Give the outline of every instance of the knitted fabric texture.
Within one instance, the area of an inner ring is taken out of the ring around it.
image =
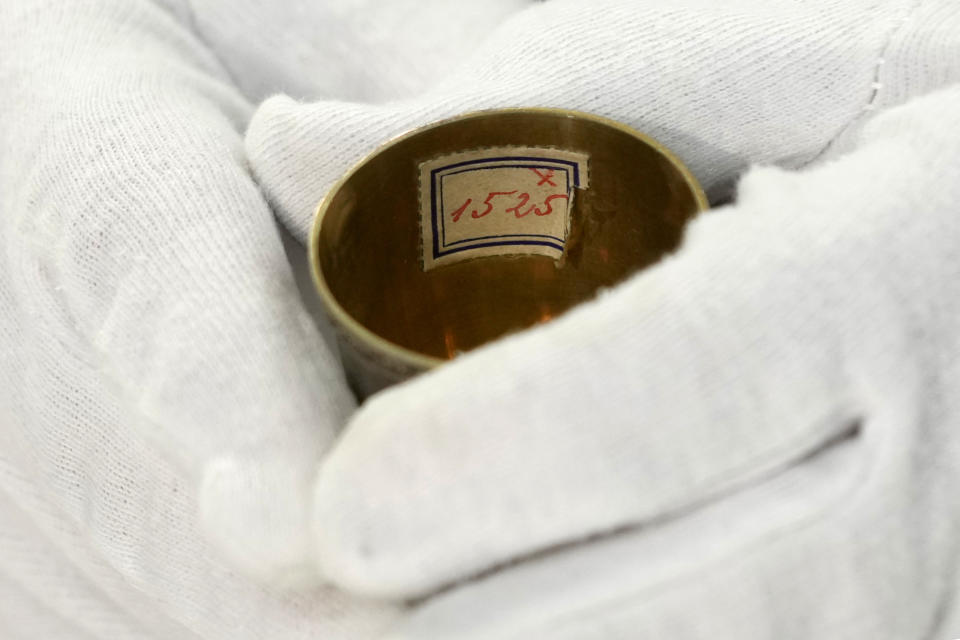
[[[912,638],[956,636],[958,420],[960,188],[960,7],[950,0],[521,1],[272,3],[261,1],[25,0],[0,5],[0,627],[5,638],[306,638],[439,637]],[[407,128],[466,111],[498,106],[557,106],[611,116],[658,138],[685,161],[715,200],[737,199],[697,221],[675,257],[553,323],[498,343],[355,408],[333,355],[303,308],[274,215],[301,241],[322,193],[359,157]]]

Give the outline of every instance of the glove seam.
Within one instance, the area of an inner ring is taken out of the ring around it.
[[[881,81],[881,77],[887,54],[894,41],[895,37],[910,23],[925,0],[913,0],[913,4],[906,10],[905,14],[898,19],[888,31],[879,50],[874,63],[870,91],[864,104],[856,114],[843,125],[839,129],[811,158],[800,165],[798,169],[804,168],[814,163],[827,154],[840,139],[849,131],[875,111],[884,86]]]

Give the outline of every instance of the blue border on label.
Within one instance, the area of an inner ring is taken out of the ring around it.
[[[495,236],[481,236],[447,243],[445,239],[445,226],[443,190],[443,179],[449,176],[466,172],[506,168],[534,168],[559,169],[546,164],[503,164],[490,167],[479,167],[446,173],[439,177],[440,188],[439,211],[441,236],[440,245],[444,249],[454,245],[477,240],[496,238],[531,237],[540,237],[554,240],[560,243],[564,243],[566,239],[544,234],[503,234]],[[571,190],[568,169],[562,169],[565,180],[565,190],[569,197]]]
[[[494,236],[484,236],[456,241],[448,245],[445,241],[445,225],[441,216],[439,234],[438,233],[437,192],[440,185],[440,217],[443,211],[442,178],[451,175],[469,171],[500,168],[534,168],[561,169],[564,173],[567,184],[567,194],[571,193],[574,187],[580,188],[579,163],[569,160],[527,156],[500,156],[496,157],[464,161],[436,168],[431,171],[431,223],[433,234],[433,259],[472,249],[497,246],[526,245],[540,245],[563,251],[565,239],[541,234],[513,234]],[[506,161],[533,161],[537,164],[498,165],[489,167],[476,167],[448,173],[438,177],[440,173],[464,166]],[[448,249],[451,245],[496,238],[535,238],[546,240],[509,240],[482,243]],[[570,168],[552,166],[546,163],[566,165]],[[570,185],[570,173],[573,173],[573,186]],[[443,251],[439,248],[443,237]]]

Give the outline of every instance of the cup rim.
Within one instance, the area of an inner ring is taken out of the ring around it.
[[[341,306],[327,284],[320,265],[319,242],[323,219],[335,195],[358,170],[384,151],[417,134],[455,122],[500,114],[535,113],[590,120],[616,129],[639,140],[652,147],[670,161],[680,173],[691,188],[700,212],[709,208],[708,200],[698,180],[675,154],[656,139],[616,120],[590,113],[571,109],[543,107],[511,107],[486,109],[468,112],[414,128],[389,139],[361,158],[329,188],[317,206],[310,232],[308,246],[310,270],[314,285],[324,304],[325,309],[350,337],[371,349],[378,355],[393,361],[399,361],[403,366],[421,370],[428,370],[450,361],[427,355],[389,341],[364,326]]]

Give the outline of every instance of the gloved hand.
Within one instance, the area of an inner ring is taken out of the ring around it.
[[[327,588],[291,594],[264,589],[235,570],[253,574],[274,587],[316,582],[308,506],[317,463],[354,407],[331,353],[303,310],[273,216],[248,171],[241,139],[258,92],[291,87],[293,77],[303,95],[384,99],[416,90],[458,57],[440,37],[421,38],[411,53],[409,39],[367,29],[370,12],[355,2],[316,6],[251,2],[153,3],[142,0],[61,1],[0,2],[0,631],[3,637],[163,638],[369,637],[397,615],[399,607],[364,603]],[[402,27],[432,7],[436,34],[473,42],[525,1],[488,2],[478,16],[419,1],[390,4]],[[396,50],[421,59],[416,72],[408,72]],[[350,51],[366,53],[349,59],[364,75],[340,63]]]
[[[670,5],[548,3],[513,19],[444,83],[419,98],[379,107],[272,99],[263,105],[248,130],[247,147],[257,177],[290,228],[304,234],[319,194],[358,157],[395,132],[470,108],[526,104],[581,108],[619,119],[663,140],[718,197],[749,162],[808,170],[756,169],[741,182],[736,204],[702,216],[674,258],[549,325],[509,338],[375,398],[362,408],[321,468],[316,500],[318,558],[325,575],[358,594],[402,599],[442,594],[425,606],[401,637],[634,637],[719,638],[924,637],[935,632],[952,605],[959,536],[957,495],[960,412],[953,390],[960,384],[960,223],[960,88],[909,100],[960,80],[960,9],[951,2],[779,2]]]

